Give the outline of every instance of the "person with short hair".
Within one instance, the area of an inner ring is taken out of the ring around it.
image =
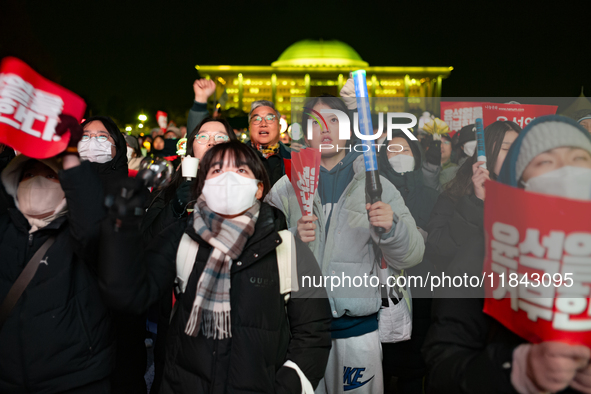
[[[272,102],[265,100],[259,100],[252,103],[251,110],[249,114],[249,123],[250,139],[246,144],[258,152],[265,165],[272,187],[285,173],[284,159],[291,159],[291,149],[280,141],[280,125],[279,121],[281,117],[279,113]]]
[[[370,204],[366,197],[366,172],[363,157],[351,147],[351,129],[348,138],[343,138],[339,129],[339,118],[334,114],[324,115],[325,122],[312,121],[312,138],[306,141],[312,149],[320,149],[321,157],[317,191],[313,199],[313,214],[303,216],[293,185],[287,176],[282,177],[271,190],[266,200],[285,214],[289,228],[312,249],[324,276],[330,277],[370,277],[377,274],[376,268],[382,263],[396,270],[409,268],[421,263],[425,245],[414,220],[398,190],[384,177],[380,176],[383,190],[380,201]],[[382,303],[380,288],[366,284],[359,287],[344,283],[329,292],[333,318],[331,328],[332,348],[324,378],[316,393],[342,393],[353,389],[358,393],[383,393],[382,352],[378,330],[378,316]],[[304,107],[317,111],[333,109],[348,113],[344,101],[331,95],[308,99]],[[302,124],[307,127],[309,115],[304,113]],[[382,227],[383,233],[377,232],[376,227]]]

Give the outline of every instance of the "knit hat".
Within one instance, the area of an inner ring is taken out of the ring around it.
[[[135,150],[138,149],[139,149],[139,143],[136,137],[135,137],[131,135],[124,135],[126,142],[129,146],[130,147]]]
[[[458,133],[459,135],[458,140],[457,142],[458,146],[462,146],[464,143],[475,140],[476,138],[475,133],[476,129],[475,124],[471,124],[461,128]]]
[[[179,128],[174,126],[169,126],[166,131],[166,133],[171,132],[172,132],[177,136],[175,137],[180,138],[182,137],[181,132]]]
[[[512,145],[503,165],[499,178],[500,182],[515,186],[521,178],[528,164],[538,155],[549,150],[560,147],[575,147],[584,149],[591,153],[591,135],[581,126],[576,122],[569,118],[563,116],[553,115],[540,117],[535,119],[526,126]]]
[[[584,110],[586,111],[582,111],[578,114],[577,114],[578,119],[577,122],[579,123],[585,120],[591,119],[591,111],[589,110]]]

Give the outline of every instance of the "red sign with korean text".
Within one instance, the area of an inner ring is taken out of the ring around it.
[[[320,169],[320,164],[321,154],[319,150],[310,148],[306,148],[299,151],[292,151],[291,156],[291,175],[290,180],[295,191],[303,215],[312,215],[313,209],[313,200],[317,188]]]
[[[480,102],[440,102],[441,118],[448,126],[451,131],[449,136],[452,136],[463,127],[475,123],[475,118],[483,118],[483,105],[486,103]]]
[[[482,118],[484,128],[498,120],[507,120],[512,121],[518,124],[523,128],[530,122],[537,117],[547,115],[552,115],[556,113],[558,106],[546,105],[514,104],[505,104],[482,102],[440,102],[441,120],[447,123],[451,131],[450,135],[452,135],[466,125],[474,124],[476,118]]]
[[[509,329],[530,342],[559,341],[591,347],[591,225],[591,202],[573,200],[528,192],[492,181],[487,181],[484,220],[486,250],[484,268],[486,298],[484,311]]]
[[[508,104],[485,103],[483,107],[483,122],[485,127],[497,121],[513,121],[523,128],[530,122],[537,117],[547,115],[552,115],[556,114],[558,106],[546,105],[509,104]]]
[[[66,89],[42,77],[26,64],[20,60],[12,57],[5,57],[0,64],[0,142],[8,145],[27,156],[35,158],[46,158],[54,156],[64,151],[68,144],[70,136],[69,132],[60,137],[55,134],[55,128],[58,123],[60,114],[68,114],[80,121],[87,105],[80,97]]]

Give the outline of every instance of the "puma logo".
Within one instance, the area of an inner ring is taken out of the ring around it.
[[[47,257],[44,259],[40,260],[40,263],[38,264],[44,264],[48,266],[48,261],[47,263],[48,257]]]

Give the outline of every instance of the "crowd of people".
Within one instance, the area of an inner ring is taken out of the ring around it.
[[[50,159],[33,159],[0,144],[0,393],[9,393],[299,393],[517,393],[572,392],[591,393],[591,351],[586,346],[555,342],[529,343],[483,312],[484,295],[464,299],[416,288],[411,299],[404,288],[384,291],[375,285],[352,288],[306,285],[303,278],[415,275],[424,277],[437,272],[482,273],[485,245],[484,227],[485,181],[492,180],[530,192],[591,201],[591,112],[574,120],[561,116],[541,116],[522,128],[512,121],[496,121],[484,129],[487,166],[477,159],[475,125],[466,126],[453,136],[419,134],[419,142],[400,130],[389,135],[383,144],[400,148],[378,151],[382,201],[368,203],[364,155],[352,148],[356,137],[342,138],[337,115],[324,115],[325,125],[305,113],[302,122],[305,146],[320,150],[320,171],[311,214],[304,214],[289,174],[289,161],[300,144],[287,145],[280,141],[279,112],[271,101],[255,101],[248,116],[250,140],[243,144],[225,119],[209,116],[206,103],[216,84],[202,78],[193,84],[195,96],[185,128],[172,127],[141,138],[123,134],[109,116],[94,116],[81,123],[63,115],[55,134],[70,132],[69,149]],[[175,169],[169,183],[149,191],[143,180],[134,177],[145,154],[168,159]],[[326,95],[308,99],[304,106],[316,112],[334,109],[351,115],[351,79],[338,97]],[[153,384],[146,386],[146,320],[149,312],[157,324]],[[185,137],[187,155],[200,160],[196,177],[183,177],[176,142]],[[381,317],[401,304],[409,306],[392,320]],[[384,340],[382,330],[403,332],[397,340]]]

